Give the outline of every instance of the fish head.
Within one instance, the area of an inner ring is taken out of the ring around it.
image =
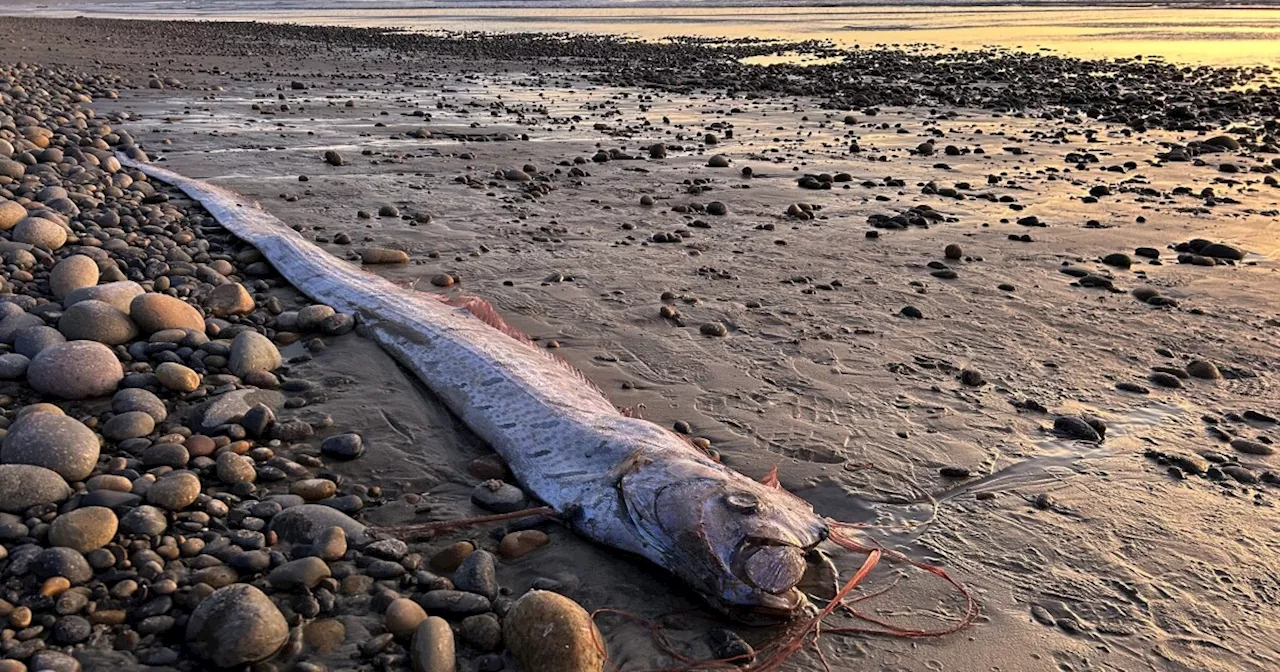
[[[621,479],[622,492],[630,515],[646,542],[660,551],[665,568],[679,577],[727,615],[747,622],[785,620],[812,608],[803,592],[797,588],[806,571],[811,550],[828,537],[827,525],[805,501],[785,491],[761,484],[710,460],[668,460],[638,467]]]

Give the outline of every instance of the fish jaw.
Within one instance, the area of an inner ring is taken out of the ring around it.
[[[806,569],[806,554],[829,536],[827,525],[804,501],[787,492],[762,485],[689,449],[681,451],[663,451],[660,459],[650,459],[639,454],[628,461],[617,481],[622,507],[642,544],[642,554],[688,583],[714,607],[739,620],[787,620],[812,607],[797,587]]]

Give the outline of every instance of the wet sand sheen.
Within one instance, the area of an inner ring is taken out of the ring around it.
[[[446,3],[423,3],[418,7],[352,9],[343,5],[279,2],[265,8],[241,3],[205,3],[169,0],[87,3],[75,0],[54,3],[20,0],[0,8],[0,12],[27,16],[36,4],[43,15],[285,22],[364,27],[393,27],[418,31],[568,32],[625,35],[656,41],[675,35],[737,39],[830,40],[840,46],[929,44],[966,49],[996,46],[1032,51],[1046,49],[1069,56],[1095,58],[1159,57],[1176,62],[1221,65],[1269,65],[1280,63],[1280,9],[1261,7],[1173,7],[1077,6],[983,7],[910,5],[889,10],[878,6],[848,7],[777,7],[753,4],[736,7],[597,8],[587,5],[569,8],[559,6],[478,8]]]

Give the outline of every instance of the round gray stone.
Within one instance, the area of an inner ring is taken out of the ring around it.
[[[16,353],[9,353],[0,356],[0,380],[16,380],[24,377],[29,366],[30,359],[24,355]]]
[[[27,217],[21,221],[14,227],[12,237],[14,241],[54,250],[61,248],[67,242],[67,230],[58,223],[42,217]]]
[[[217,589],[198,605],[187,623],[186,638],[190,650],[200,659],[221,668],[239,667],[266,659],[278,651],[288,639],[289,628],[282,614],[272,601],[259,589],[247,584],[234,584]]]
[[[457,589],[485,596],[490,600],[497,599],[499,586],[496,574],[497,570],[497,564],[496,557],[487,550],[476,550],[465,558],[460,566],[455,570],[453,580]]]
[[[250,483],[256,480],[257,474],[252,459],[231,451],[224,451],[218,455],[216,462],[216,473],[219,480],[230,485],[241,483]]]
[[[28,668],[31,672],[81,672],[83,668],[80,662],[75,657],[52,648],[47,648],[38,651],[31,656]]]
[[[95,341],[109,345],[119,345],[134,339],[138,334],[138,328],[127,314],[112,305],[100,300],[86,300],[78,302],[65,310],[58,324],[58,330],[69,340],[82,340]]]
[[[26,312],[18,312],[9,315],[0,320],[0,341],[9,344],[13,344],[19,331],[29,327],[40,326],[45,326],[44,320],[37,316]]]
[[[179,511],[194,503],[200,494],[201,488],[199,478],[193,473],[189,471],[175,471],[162,477],[149,487],[147,494],[147,501],[152,504],[171,511]]]
[[[314,556],[300,558],[283,564],[271,571],[267,578],[268,582],[275,588],[279,590],[297,590],[314,588],[323,579],[331,576],[330,570],[324,559]]]
[[[7,464],[28,464],[44,467],[57,473],[69,481],[78,481],[86,479],[95,467],[100,453],[100,443],[96,434],[74,418],[52,413],[32,413],[21,418],[13,425],[0,446],[0,462]]]
[[[304,504],[287,508],[272,518],[270,528],[283,543],[313,545],[328,528],[336,526],[343,529],[350,544],[357,546],[367,543],[369,539],[366,527],[343,513],[325,505]]]
[[[27,374],[29,383],[38,391],[44,394],[72,400],[103,396],[114,392],[123,378],[123,367],[113,351],[105,345],[92,341],[70,341],[48,347],[32,360]]]
[[[166,466],[177,469],[185,467],[190,459],[190,452],[184,445],[173,443],[159,443],[148,447],[142,451],[141,457],[144,466],[150,467],[159,466]]]
[[[7,159],[0,159],[0,176],[8,177],[17,180],[23,177],[26,171],[26,167],[23,163],[5,158]]]
[[[148,413],[141,411],[128,411],[115,416],[105,423],[102,428],[102,434],[109,440],[118,442],[124,440],[144,437],[152,433],[155,427],[155,419]]]
[[[34,358],[47,347],[66,342],[66,337],[59,331],[52,327],[44,325],[26,327],[18,331],[14,343],[14,351],[29,358]]]
[[[319,328],[322,322],[330,316],[334,315],[336,311],[331,307],[321,304],[307,306],[297,311],[296,320],[297,328],[301,331],[313,331]]]
[[[63,547],[54,547],[43,550],[35,559],[32,566],[36,576],[42,580],[59,576],[66,578],[74,585],[86,583],[93,577],[93,571],[81,552],[71,548]]]
[[[135,411],[143,412],[151,416],[156,423],[165,421],[168,415],[166,405],[158,396],[147,390],[140,388],[127,388],[117,392],[112,399],[112,410],[117,413],[125,413]]]
[[[70,293],[75,290],[97,285],[100,275],[99,267],[93,259],[85,255],[76,254],[68,257],[58,262],[51,271],[49,277],[50,288],[57,299],[62,300]]]
[[[21,513],[34,506],[61,502],[71,496],[72,490],[58,473],[43,467],[23,464],[0,464],[0,511],[17,514]]]
[[[510,513],[527,507],[528,502],[523,491],[516,486],[496,479],[491,479],[476,485],[471,494],[471,501],[478,506],[487,510],[497,513]]]
[[[341,459],[353,459],[360,456],[365,452],[362,438],[359,434],[347,433],[328,437],[321,444],[321,452],[327,455]]]
[[[121,531],[131,535],[158,536],[163,534],[168,525],[165,512],[157,507],[147,505],[143,505],[135,508],[126,513],[120,520],[119,526]]]
[[[126,280],[106,283],[99,285],[77,289],[70,291],[63,300],[64,309],[84,300],[101,300],[114,306],[126,313],[130,313],[130,307],[133,299],[145,292],[142,286],[135,282]]]
[[[256,332],[246,331],[237,335],[232,343],[228,366],[234,374],[242,378],[252,371],[271,371],[282,366],[283,360],[278,348],[270,339]]]

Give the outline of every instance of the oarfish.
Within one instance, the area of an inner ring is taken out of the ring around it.
[[[644,557],[687,583],[712,605],[734,616],[791,618],[809,605],[797,586],[805,572],[808,554],[830,534],[827,524],[806,502],[783,490],[753,480],[713,460],[677,434],[648,421],[622,414],[576,369],[505,327],[486,303],[452,306],[434,295],[406,289],[326,253],[253,202],[226,189],[120,156],[121,163],[176,187],[203,205],[223,227],[260,251],[283,277],[311,299],[357,315],[379,345],[419,378],[468,426],[504,459],[521,486],[554,509],[578,533],[594,541]]]

